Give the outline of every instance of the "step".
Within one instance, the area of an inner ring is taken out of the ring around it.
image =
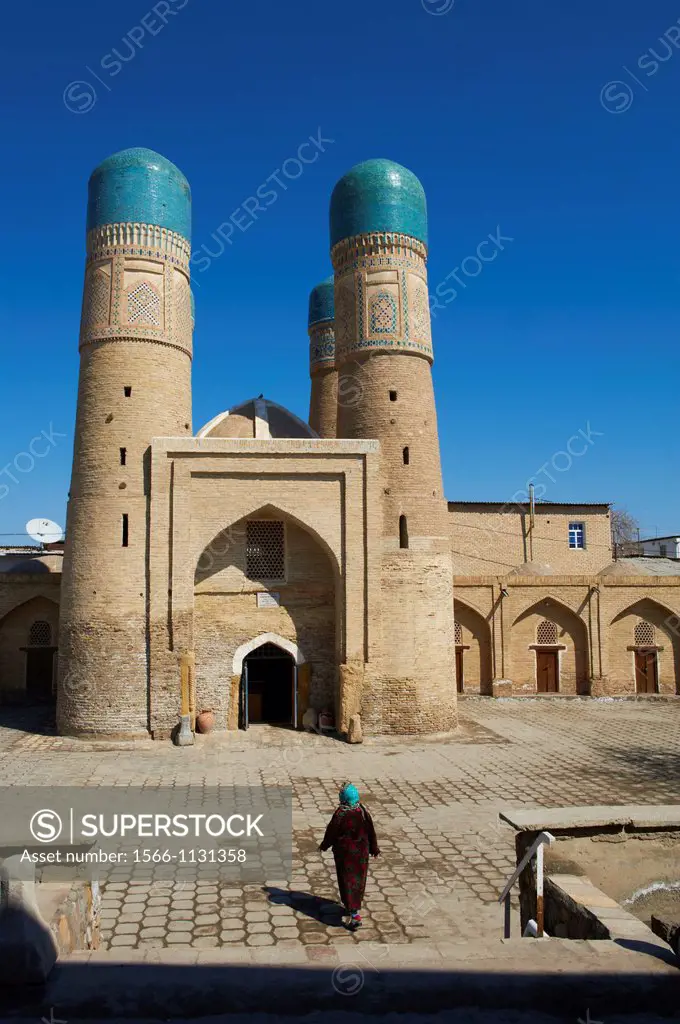
[[[72,954],[59,962],[43,990],[0,994],[0,1012],[8,1019],[87,1020],[186,1019],[221,1014],[265,1011],[299,1015],[315,1011],[429,1013],[466,1007],[538,1011],[570,1018],[611,1019],[612,1013],[674,1015],[678,1004],[678,968],[670,948],[666,959],[658,949],[629,948],[615,942],[519,939],[391,946],[371,942],[317,946],[167,950],[160,949]]]

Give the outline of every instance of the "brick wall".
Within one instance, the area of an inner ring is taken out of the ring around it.
[[[530,541],[528,508],[522,511],[515,506],[490,506],[482,504],[449,502],[449,527],[454,557],[454,569],[457,575],[503,575],[529,561],[542,566],[548,566],[555,575],[578,575],[598,573],[612,561],[610,518],[605,508],[595,512],[587,507],[575,505],[567,508],[553,507],[547,510],[537,505],[533,535],[533,549]],[[568,548],[569,522],[582,522],[585,526],[585,549]]]

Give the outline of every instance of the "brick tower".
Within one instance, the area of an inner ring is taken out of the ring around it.
[[[191,204],[189,184],[176,166],[151,150],[136,148],[114,154],[97,167],[89,181],[84,296],[80,336],[80,366],[74,453],[67,523],[60,620],[60,660],[57,709],[58,729],[64,734],[142,735],[148,728],[148,597],[147,590],[149,466],[147,454],[152,437],[191,436],[192,304],[189,273]]]
[[[321,438],[336,438],[337,422],[337,372],[335,364],[334,289],[334,279],[332,275],[315,287],[310,294],[309,305],[309,321],[311,394],[310,403],[309,424]]]
[[[338,438],[377,438],[381,445],[384,492],[382,587],[383,658],[381,668],[367,666],[361,717],[378,732],[445,732],[456,726],[456,700],[451,547],[443,488],[431,366],[433,359],[426,266],[427,252],[427,211],[423,186],[409,170],[383,158],[356,165],[336,184],[330,210],[331,256],[335,272],[335,320],[338,385]]]

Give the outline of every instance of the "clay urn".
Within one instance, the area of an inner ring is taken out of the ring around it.
[[[215,715],[213,709],[204,709],[197,715],[196,722],[196,726],[197,732],[204,734],[208,734],[214,729],[215,723]]]

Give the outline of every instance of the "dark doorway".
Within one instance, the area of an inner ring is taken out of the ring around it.
[[[657,661],[657,654],[655,650],[637,650],[635,653],[635,670],[636,692],[642,694],[649,693],[654,694],[658,692]]]
[[[274,644],[268,643],[249,654],[244,660],[242,682],[242,727],[260,723],[288,726],[294,726],[296,673],[294,657]]]
[[[463,656],[463,647],[459,648],[456,648],[455,654],[456,662],[456,674],[457,690],[460,694],[464,692]]]
[[[558,652],[547,650],[536,650],[537,688],[537,693],[554,693],[558,692]]]
[[[48,704],[53,702],[53,664],[55,647],[25,647],[26,659],[26,696],[29,703],[40,704]]]

